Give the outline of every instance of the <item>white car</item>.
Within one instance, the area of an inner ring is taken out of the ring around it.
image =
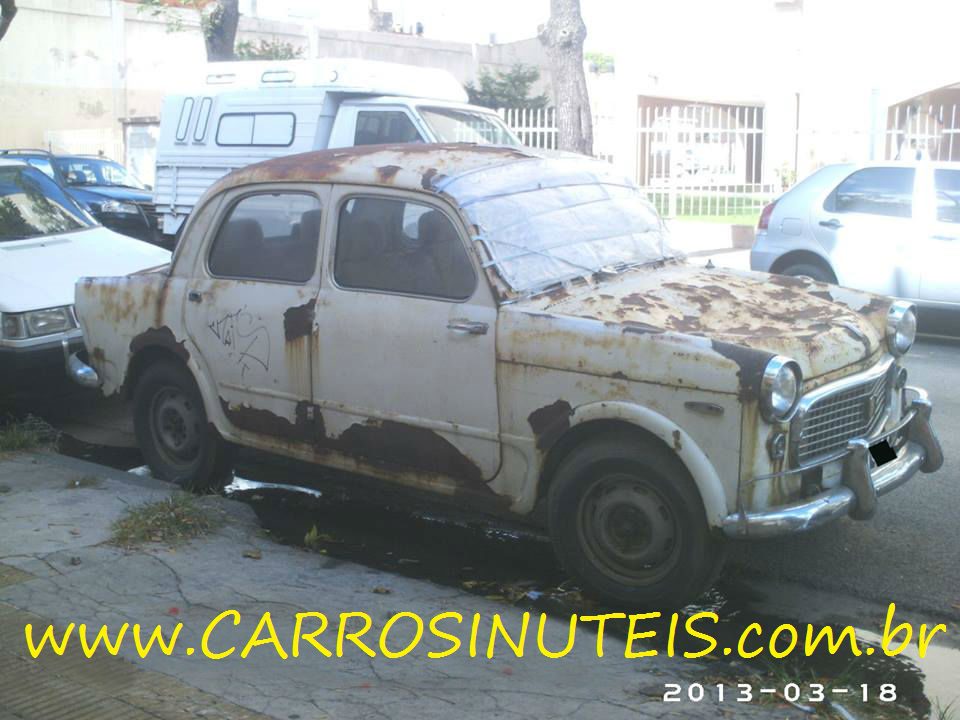
[[[924,331],[960,331],[960,164],[922,162],[827,166],[812,174],[763,210],[751,256],[751,269],[818,280],[910,300],[917,305]]]
[[[155,476],[190,486],[216,486],[229,477],[232,445],[247,446],[433,493],[463,507],[545,521],[563,565],[593,592],[636,606],[683,605],[709,586],[723,564],[723,536],[752,538],[797,532],[847,515],[868,519],[882,494],[943,463],[924,390],[908,387],[901,357],[914,341],[911,305],[806,280],[698,268],[674,257],[659,217],[639,189],[603,162],[515,147],[409,144],[311,153],[268,161],[231,174],[212,187],[189,217],[170,269],[126,277],[82,279],[75,297],[91,365],[77,368],[100,379],[103,393],[132,396],[137,439]]]
[[[52,372],[63,378],[63,343],[73,352],[83,348],[81,333],[73,309],[74,286],[79,276],[126,274],[169,263],[169,252],[158,247],[120,235],[99,225],[67,195],[61,186],[40,171],[21,161],[0,160],[0,397],[50,383]]]

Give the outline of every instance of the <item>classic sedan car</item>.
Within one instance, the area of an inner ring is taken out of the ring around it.
[[[593,592],[632,606],[675,606],[698,596],[720,572],[726,537],[755,538],[798,532],[844,516],[870,518],[880,495],[943,463],[925,391],[908,386],[902,359],[914,340],[914,310],[907,304],[814,281],[692,267],[671,250],[662,221],[637,187],[602,162],[520,148],[461,145],[406,145],[324,151],[275,159],[234,172],[211,188],[191,216],[170,267],[150,274],[80,280],[75,299],[91,362],[106,394],[125,393],[133,398],[137,438],[155,475],[189,486],[221,483],[229,472],[231,443],[279,453],[337,470],[429,491],[465,507],[528,517],[547,526],[562,564]]]
[[[55,378],[63,379],[63,344],[73,352],[84,349],[73,309],[74,285],[80,276],[97,274],[116,275],[155,267],[169,261],[169,252],[113,232],[100,226],[52,180],[39,170],[21,161],[0,158],[0,397],[53,386]]]

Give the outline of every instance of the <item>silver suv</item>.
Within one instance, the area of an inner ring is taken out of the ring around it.
[[[751,269],[810,278],[914,301],[920,308],[921,323],[957,324],[960,317],[960,205],[960,163],[908,163],[846,164],[823,167],[763,209],[751,255]]]

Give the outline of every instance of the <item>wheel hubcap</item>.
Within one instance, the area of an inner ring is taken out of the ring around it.
[[[580,509],[580,532],[584,546],[594,561],[611,573],[632,582],[657,580],[672,568],[679,551],[679,534],[675,516],[668,502],[651,484],[634,475],[619,474],[606,476],[594,484],[583,497]]]
[[[154,396],[151,411],[151,429],[157,448],[174,464],[189,464],[198,456],[200,444],[202,418],[193,400],[177,388],[164,388]]]

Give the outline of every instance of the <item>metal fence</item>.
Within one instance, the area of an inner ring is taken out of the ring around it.
[[[906,160],[960,161],[960,105],[913,101],[889,108],[885,126],[880,118],[878,127],[852,130],[808,127],[767,129],[763,106],[701,103],[641,97],[635,120],[636,136],[636,182],[644,189],[661,214],[667,217],[730,223],[755,224],[762,207],[815,169],[829,163]],[[555,110],[500,110],[500,115],[528,146],[556,148]],[[594,116],[594,153],[599,157],[614,161],[620,137],[614,117],[603,114]]]

